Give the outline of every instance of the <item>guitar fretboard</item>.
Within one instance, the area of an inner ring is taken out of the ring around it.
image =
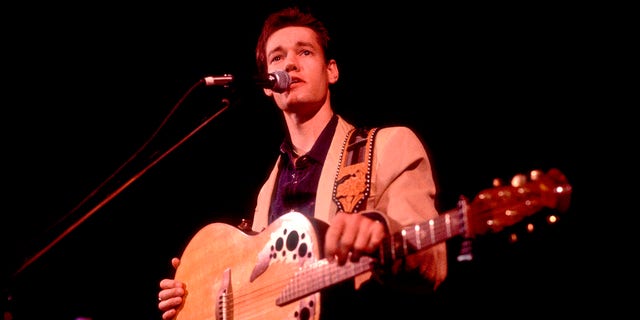
[[[385,240],[381,247],[379,257],[380,261],[379,263],[384,265],[404,257],[410,254],[430,247],[440,242],[465,233],[465,228],[464,213],[460,210],[452,210],[422,224],[417,224],[412,227],[405,227]]]

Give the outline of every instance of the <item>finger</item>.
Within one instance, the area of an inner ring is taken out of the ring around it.
[[[176,269],[177,269],[180,263],[180,259],[176,257],[174,257],[173,259],[172,257],[171,263],[175,270]]]
[[[174,296],[167,299],[164,299],[158,302],[158,306],[160,310],[165,311],[169,310],[170,309],[178,307],[182,302],[184,297],[180,296]]]
[[[354,245],[359,237],[365,237],[368,235],[360,235],[364,232],[364,228],[361,228],[362,219],[359,216],[351,215],[345,219],[345,222],[342,233],[337,244],[337,249],[335,254],[338,260],[338,265],[343,265],[347,260],[352,259],[350,260],[359,259],[359,252],[356,253],[356,257],[353,257],[354,251]]]
[[[344,225],[344,218],[338,214],[332,221],[325,234],[325,256],[329,261],[333,261],[337,253],[341,235],[343,231]]]
[[[170,309],[162,314],[162,319],[164,320],[168,320],[172,319],[176,316],[177,312],[175,309]]]
[[[371,236],[373,235],[369,232],[368,228],[362,228],[358,233],[355,239],[354,238],[351,260],[355,262],[359,260],[360,256],[364,253],[370,253],[370,248]]]
[[[160,288],[163,289],[181,288],[184,287],[184,283],[183,283],[180,281],[173,279],[162,279],[160,282]]]
[[[164,289],[159,292],[158,297],[159,301],[166,301],[171,299],[171,298],[184,296],[185,292],[184,288],[179,286],[175,287],[169,288],[168,289]]]
[[[352,261],[358,261],[363,254],[371,254],[377,250],[385,235],[385,229],[380,221],[364,218],[360,223],[361,227],[359,228],[357,236],[354,242],[351,258]]]
[[[385,235],[385,230],[381,223],[376,220],[372,220],[365,218],[361,223],[361,225],[354,243],[354,250],[368,253],[372,253],[378,247]]]
[[[368,249],[370,253],[371,253],[378,249],[381,244],[383,240],[387,235],[386,230],[387,230],[385,226],[381,221],[375,220],[371,227],[371,235],[369,239],[369,245]]]

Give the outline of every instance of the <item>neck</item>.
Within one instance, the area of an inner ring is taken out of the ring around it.
[[[314,116],[303,121],[293,115],[285,115],[285,120],[294,150],[298,155],[302,155],[310,151],[322,131],[333,116],[333,110],[328,106],[323,106]]]

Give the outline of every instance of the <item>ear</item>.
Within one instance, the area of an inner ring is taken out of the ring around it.
[[[327,71],[328,79],[330,84],[333,84],[337,82],[339,77],[339,72],[338,68],[337,63],[334,59],[331,59],[328,63],[327,67]]]

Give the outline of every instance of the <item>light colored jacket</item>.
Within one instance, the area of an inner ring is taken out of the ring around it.
[[[423,143],[415,133],[406,126],[378,128],[373,149],[371,188],[367,200],[366,211],[374,210],[380,213],[386,219],[389,230],[392,234],[397,232],[403,227],[425,222],[437,216],[438,212],[435,205],[436,187],[429,158]],[[333,200],[333,189],[342,149],[346,135],[355,127],[339,116],[339,121],[328,152],[318,185],[314,217],[328,224],[338,211],[338,206]],[[260,231],[267,227],[271,201],[276,181],[278,164],[281,161],[279,157],[271,173],[259,192],[254,216],[252,230]],[[444,259],[434,280],[436,287],[446,276],[446,245],[442,243],[429,249],[438,259]]]

